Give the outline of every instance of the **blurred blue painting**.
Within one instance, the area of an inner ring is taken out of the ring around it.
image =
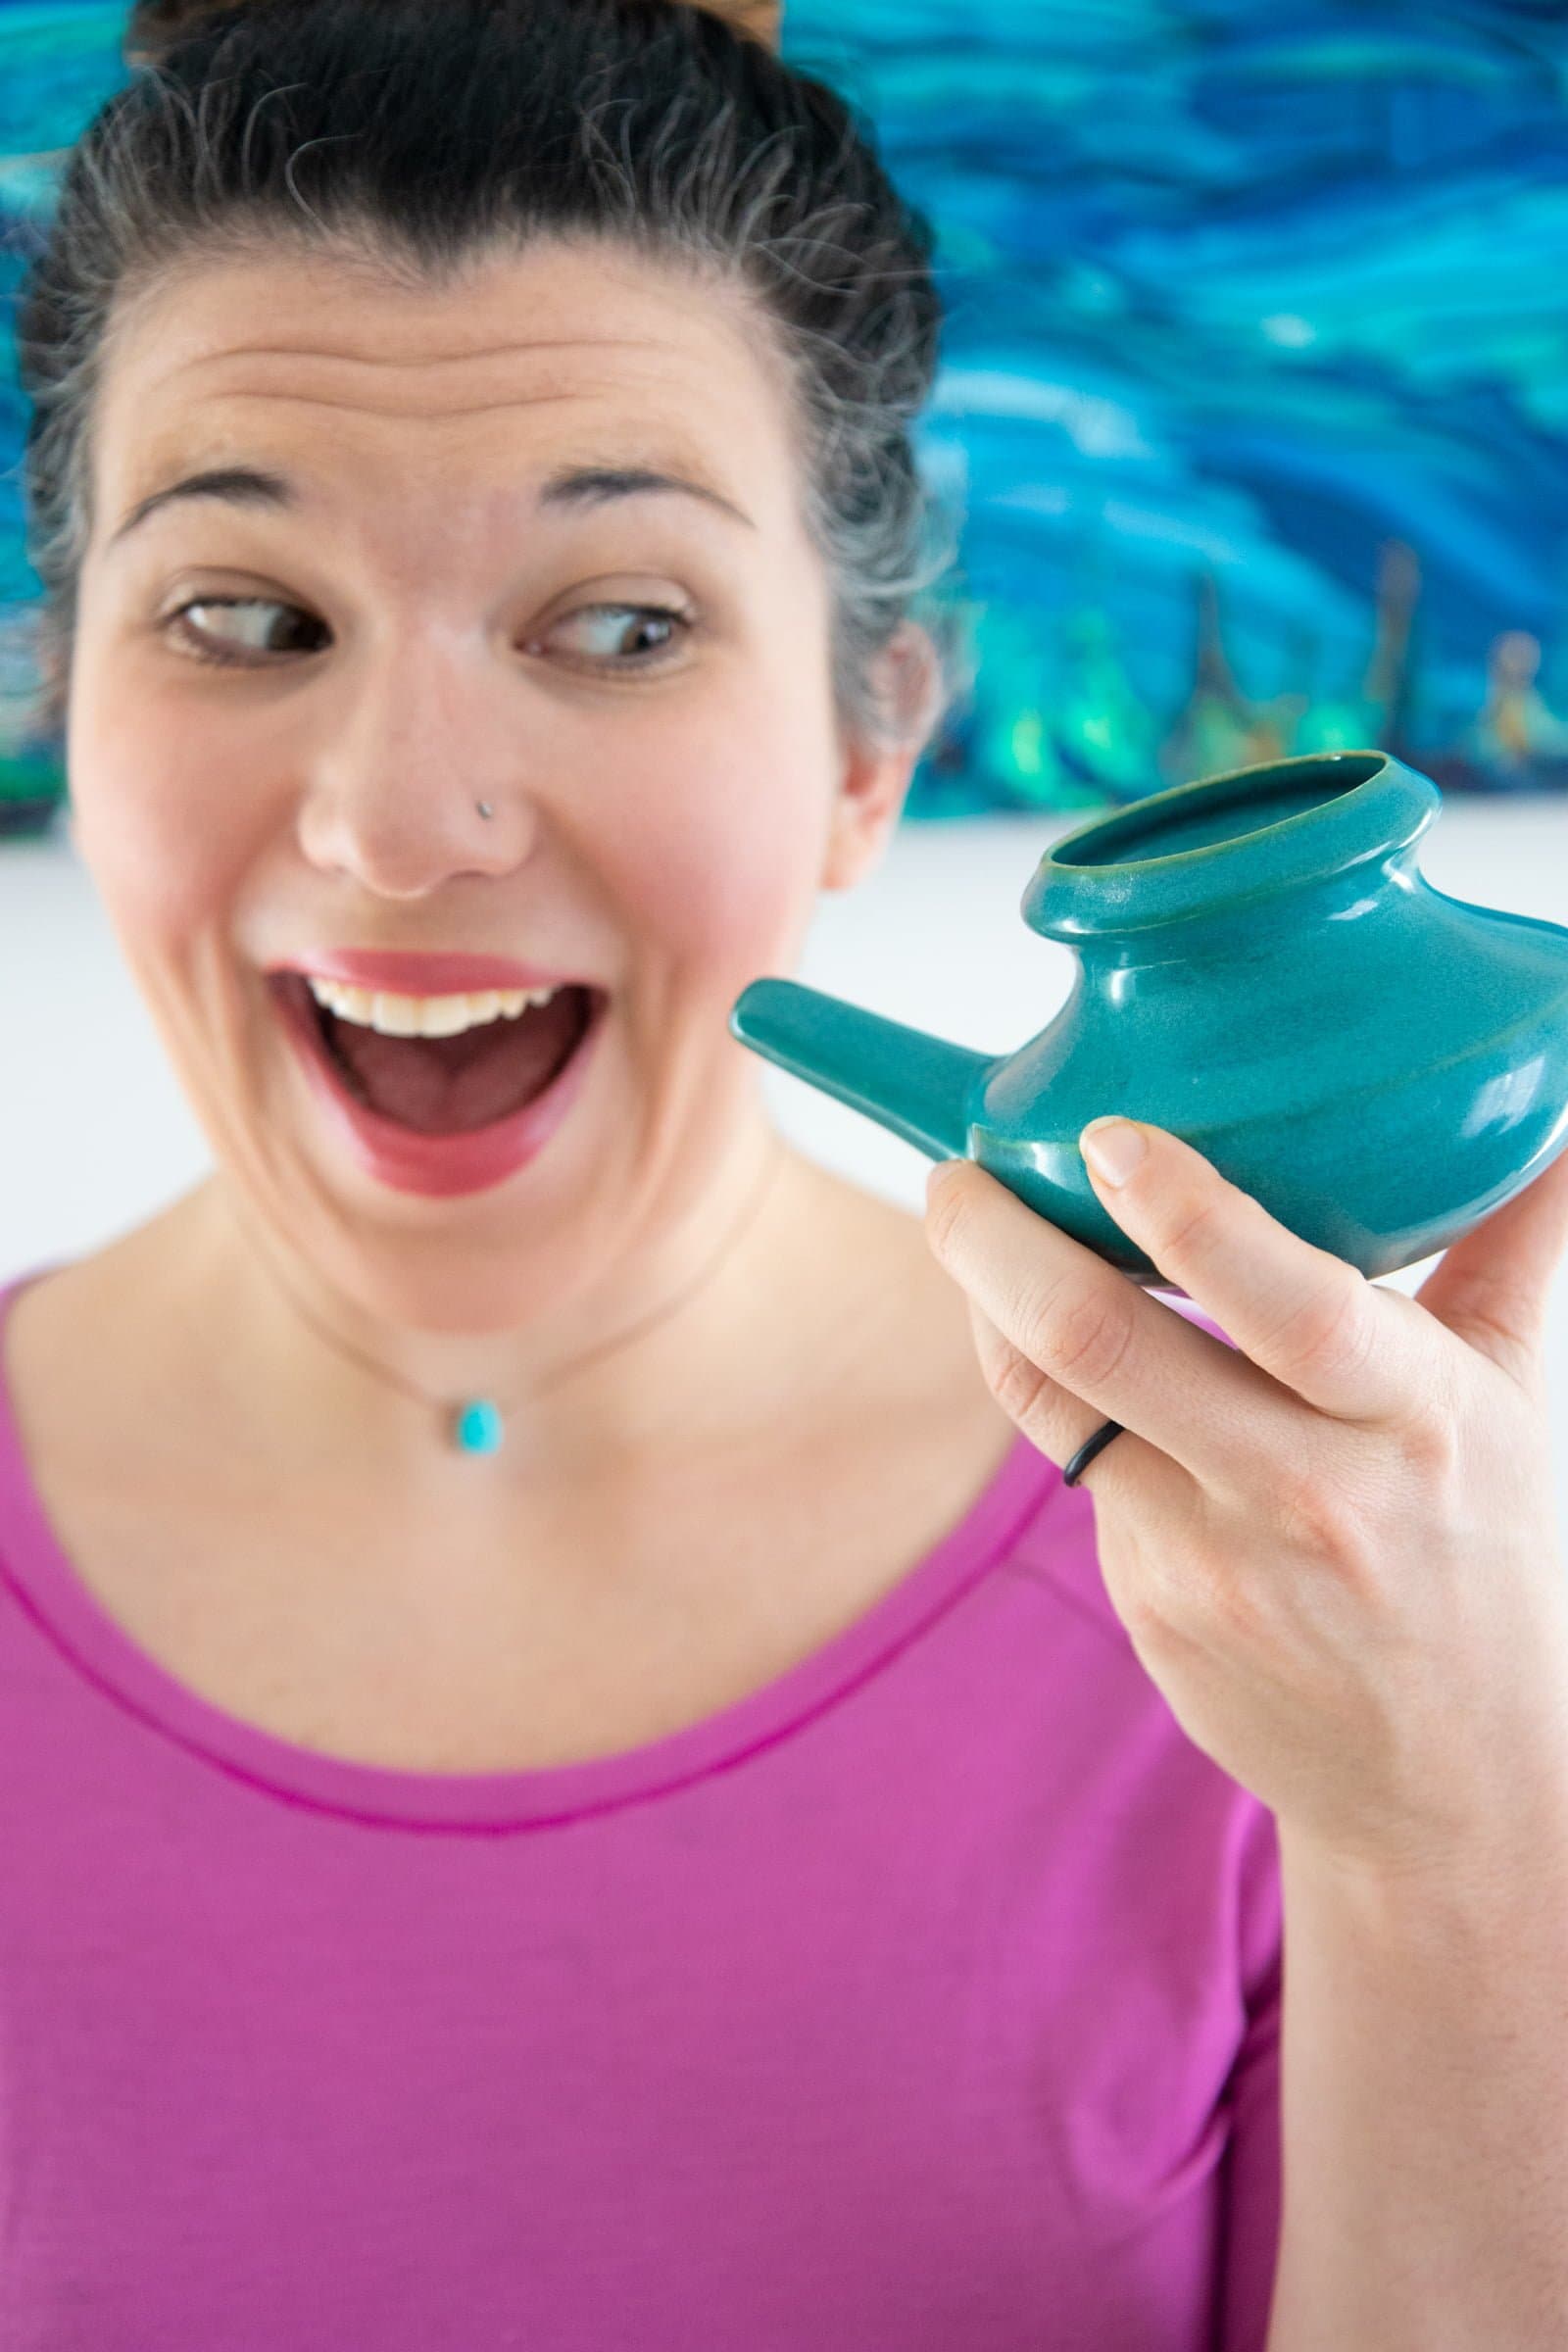
[[[919,432],[922,468],[959,535],[948,599],[962,616],[972,680],[923,761],[907,806],[911,819],[1092,808],[1279,754],[1374,744],[1399,751],[1447,789],[1509,793],[1568,790],[1568,10],[1553,0],[1414,8],[1389,0],[787,0],[785,55],[834,83],[875,127],[895,178],[934,223],[949,318],[937,394]],[[46,218],[59,154],[120,78],[124,7],[96,0],[0,0],[0,825],[32,825],[60,796],[59,748],[30,737],[29,611],[37,589],[23,549],[19,467],[24,413],[3,332],[26,258]]]

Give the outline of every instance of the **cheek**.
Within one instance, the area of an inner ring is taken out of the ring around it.
[[[685,730],[681,741],[648,746],[637,789],[615,789],[612,818],[597,835],[596,855],[613,862],[615,891],[631,937],[662,942],[672,962],[710,971],[715,989],[738,988],[793,953],[816,904],[828,836],[834,776],[831,730],[797,685],[794,696],[753,697],[746,710],[727,710],[712,725]]]
[[[89,704],[74,712],[70,746],[74,836],[129,958],[158,961],[226,922],[258,845],[245,840],[245,810],[258,806],[245,792],[229,752],[215,760],[210,729],[205,755],[195,737],[166,720],[97,711]]]

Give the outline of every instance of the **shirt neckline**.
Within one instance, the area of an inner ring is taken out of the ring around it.
[[[499,1773],[433,1774],[388,1767],[305,1748],[226,1711],[185,1686],[128,1635],[93,1595],[59,1542],[31,1478],[4,1367],[5,1327],[15,1298],[65,1262],[53,1260],[0,1287],[0,1580],[75,1672],[149,1730],[236,1779],[287,1800],[371,1825],[427,1831],[493,1832],[553,1827],[670,1793],[695,1781],[737,1766],[804,1728],[889,1665],[1002,1558],[1060,1482],[1060,1471],[1019,1431],[1004,1461],[958,1521],[873,1606],[793,1667],[699,1722],[645,1743],[582,1762]]]

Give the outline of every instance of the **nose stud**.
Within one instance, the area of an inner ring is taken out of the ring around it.
[[[483,818],[491,818],[494,813],[492,806],[484,801],[480,801],[476,804],[478,811]]]

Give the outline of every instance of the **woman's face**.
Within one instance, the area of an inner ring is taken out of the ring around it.
[[[877,858],[900,808],[918,745],[891,758],[840,740],[831,704],[828,582],[805,530],[785,376],[748,309],[617,249],[559,243],[486,261],[459,290],[412,293],[345,256],[213,262],[122,308],[110,342],[94,422],[94,522],[82,572],[67,723],[74,838],[220,1169],[281,1242],[368,1308],[433,1329],[499,1330],[592,1280],[699,1200],[760,1116],[759,1064],[726,1031],[728,1006],[751,978],[792,966],[819,889],[848,887]],[[367,1153],[310,1067],[270,975],[343,949],[496,956],[595,984],[604,1011],[567,1112],[536,1156],[483,1181],[429,1182]],[[128,521],[152,494],[216,467],[271,478],[174,498]],[[713,497],[612,480],[559,486],[576,470],[678,476]]]

